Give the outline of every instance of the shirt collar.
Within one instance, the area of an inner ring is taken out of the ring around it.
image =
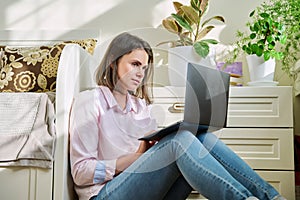
[[[137,112],[137,106],[136,102],[138,101],[133,101],[135,97],[134,97],[128,93],[127,96],[127,110],[128,112],[132,110],[132,111]]]
[[[111,108],[117,106],[118,106],[118,104],[115,98],[109,88],[104,86],[100,86],[100,90],[101,89],[108,104],[109,108]],[[127,112],[132,111],[137,112],[137,105],[134,100],[135,97],[134,97],[128,93],[127,94],[127,102],[125,112]]]

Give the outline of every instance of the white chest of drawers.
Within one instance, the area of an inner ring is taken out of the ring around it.
[[[276,87],[231,87],[228,108],[228,112],[227,127],[214,133],[240,156],[266,180],[272,184],[283,196],[290,200],[295,200],[294,163],[293,126],[293,113],[292,88],[287,86],[278,86]],[[153,114],[157,119],[159,127],[164,127],[169,124],[183,119],[183,115],[181,107],[184,101],[185,88],[175,87],[157,87],[153,89],[154,95]],[[200,195],[194,194],[189,197],[191,199],[201,199]]]

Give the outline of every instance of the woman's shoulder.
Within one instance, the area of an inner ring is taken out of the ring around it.
[[[100,89],[96,88],[91,88],[93,89],[89,89],[81,91],[75,96],[75,99],[84,99],[92,97],[97,93],[98,93],[98,90]]]
[[[74,98],[73,106],[77,108],[77,109],[79,108],[85,110],[92,110],[100,106],[104,106],[106,101],[105,99],[105,95],[103,93],[100,87],[96,87],[94,88],[85,90],[78,93]]]
[[[104,96],[102,92],[101,93],[101,88],[97,87],[94,88],[85,90],[80,92],[75,96],[74,97],[74,102],[83,105],[92,105],[100,103],[97,101],[104,99]]]

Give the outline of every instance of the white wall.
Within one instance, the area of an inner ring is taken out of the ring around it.
[[[101,30],[102,39],[105,39],[124,30],[128,30],[152,27],[157,28],[160,24],[161,20],[174,11],[171,0],[89,0],[13,0],[2,0],[0,4],[0,29],[29,30],[55,30],[59,34],[67,34],[69,30],[76,29],[84,29]],[[221,14],[226,18],[227,26],[223,31],[221,35],[221,40],[226,43],[233,40],[236,28],[243,27],[250,11],[263,0],[228,0],[224,1],[216,0],[211,0],[208,16],[216,14]],[[186,5],[190,0],[178,0]]]
[[[35,39],[51,39],[72,37],[72,30],[82,30],[93,33],[100,32],[100,42],[107,41],[115,35],[123,31],[131,31],[141,36],[150,42],[153,47],[159,42],[175,36],[169,34],[164,30],[158,29],[162,19],[174,12],[173,6],[171,0],[37,0],[0,0],[0,30],[15,30],[12,32],[5,32],[0,35],[0,40],[16,37],[12,35],[15,31],[34,30],[45,30],[42,35],[28,35],[28,37],[39,37]],[[212,33],[212,36],[218,38],[224,45],[234,41],[236,29],[245,30],[245,24],[248,19],[249,12],[264,0],[210,0],[210,7],[207,17],[214,15],[221,15],[225,17],[227,25]],[[165,49],[155,48],[156,53],[161,55],[157,59],[161,64],[156,69],[156,73],[160,75],[155,77],[155,81],[164,84],[168,84],[167,75],[165,53]],[[274,78],[283,85],[288,85],[289,81],[284,74],[279,69]],[[248,70],[244,67],[245,80],[247,80]],[[187,5],[190,0],[177,0]],[[295,111],[300,113],[299,109]],[[88,34],[83,35],[85,38]]]
[[[100,32],[100,42],[103,42],[111,38],[115,35],[123,31],[131,31],[143,37],[153,46],[160,42],[176,36],[170,34],[163,29],[152,29],[160,27],[161,21],[175,11],[171,0],[37,0],[1,0],[0,5],[0,30],[17,30],[21,31],[28,30],[47,30],[40,34],[32,36],[24,33],[25,37],[38,37],[41,39],[46,39],[67,38],[72,36],[71,30],[87,30],[87,32]],[[224,44],[228,44],[234,41],[235,37],[235,33],[237,29],[244,29],[250,11],[254,9],[262,0],[228,0],[224,1],[216,0],[211,0],[207,17],[214,15],[221,15],[225,17],[226,21],[226,26],[219,26],[216,30],[212,32],[211,36],[217,38]],[[10,32],[5,32],[4,36],[7,38],[17,38]],[[177,0],[184,4],[189,4],[190,0]],[[166,50],[161,48],[159,53],[163,54]],[[167,71],[162,67],[159,73]],[[162,55],[163,64],[167,62]],[[168,80],[162,79],[163,84]],[[0,33],[0,38],[4,35]]]

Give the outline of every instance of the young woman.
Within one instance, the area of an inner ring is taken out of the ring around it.
[[[153,71],[153,54],[150,45],[141,39],[128,33],[122,33],[113,39],[96,73],[97,88],[82,92],[74,99],[70,119],[70,150],[71,170],[77,194],[81,200],[95,199],[116,200],[152,200],[167,199],[174,200],[178,199],[182,200],[188,197],[193,188],[210,200],[275,199],[283,199],[274,188],[260,177],[240,158],[214,135],[210,133],[195,135],[187,131],[180,131],[165,137],[157,142],[138,141],[138,138],[150,133],[157,128],[155,120],[150,115],[151,103],[148,91]]]

